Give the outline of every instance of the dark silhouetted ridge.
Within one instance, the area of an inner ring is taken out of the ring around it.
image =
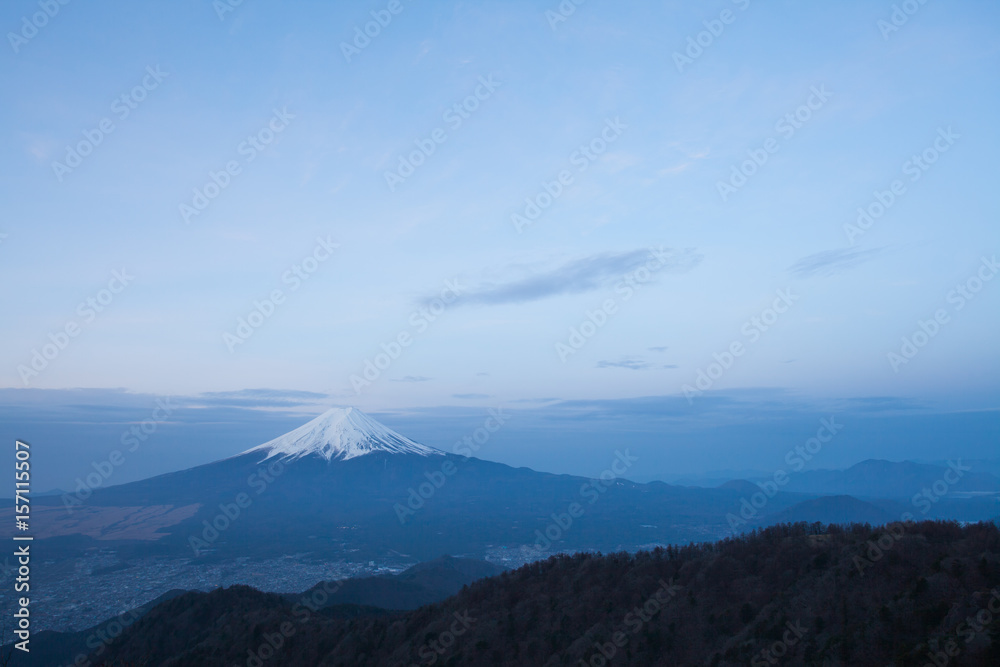
[[[1000,531],[995,524],[920,523],[886,529],[857,524],[846,528],[816,524],[781,525],[715,543],[647,552],[558,556],[474,583],[443,602],[396,614],[359,613],[352,618],[298,610],[286,598],[243,587],[183,595],[154,608],[109,648],[106,660],[148,660],[147,666],[227,666],[244,663],[283,627],[292,631],[264,665],[367,665],[430,664],[462,665],[587,665],[598,651],[614,655],[612,665],[727,665],[770,664],[768,657],[787,665],[923,665],[951,639],[958,654],[948,664],[1000,665],[1000,621],[976,631],[964,621],[1000,599]]]

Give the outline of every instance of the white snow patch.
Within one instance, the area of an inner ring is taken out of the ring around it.
[[[300,427],[264,444],[246,450],[243,454],[258,452],[266,453],[264,460],[277,456],[292,460],[315,454],[327,460],[345,460],[377,452],[384,452],[396,454],[415,454],[424,456],[443,455],[442,451],[417,443],[372,419],[356,408],[334,408]]]

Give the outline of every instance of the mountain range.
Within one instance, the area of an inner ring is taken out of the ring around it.
[[[411,609],[456,591],[377,576],[360,583],[365,573],[382,574],[449,555],[515,567],[561,553],[634,551],[682,544],[710,542],[776,524],[794,523],[883,524],[905,518],[980,521],[1000,516],[994,476],[954,467],[867,461],[846,471],[805,471],[791,475],[782,487],[764,480],[732,480],[713,488],[628,480],[643,464],[625,443],[607,453],[607,465],[589,478],[535,471],[434,449],[396,432],[353,408],[335,408],[278,438],[219,461],[126,484],[99,489],[83,501],[67,495],[34,498],[35,560],[47,564],[36,576],[52,620],[38,628],[82,630],[79,609],[106,616],[121,612],[120,600],[130,600],[133,607],[177,588],[206,590],[233,583],[250,583],[275,591],[303,590],[330,576],[285,576],[290,570],[339,572],[355,581],[323,593],[345,608]]]
[[[921,495],[923,489],[943,484],[947,486],[947,493],[1000,493],[1000,478],[989,472],[977,469],[976,464],[958,459],[947,462],[945,466],[915,463],[910,461],[896,462],[870,459],[856,464],[845,470],[822,470],[802,471],[789,479],[785,490],[823,494],[840,494],[868,498],[910,498]]]
[[[497,548],[542,557],[558,551],[635,549],[640,547],[705,541],[785,520],[838,519],[869,522],[896,519],[908,511],[920,518],[986,519],[997,515],[1000,480],[988,474],[933,466],[868,460],[846,471],[807,471],[791,475],[786,486],[735,481],[713,488],[630,482],[628,476],[642,465],[626,445],[608,453],[606,468],[587,478],[533,471],[437,450],[409,439],[353,408],[334,408],[283,436],[226,459],[140,481],[96,490],[85,502],[50,496],[36,499],[37,537],[53,557],[113,544],[125,558],[173,555],[207,560],[300,553],[358,561],[389,556],[420,562],[446,554],[480,557]],[[943,493],[924,501],[929,510],[921,514],[910,498],[931,487]],[[959,478],[943,490],[937,480]],[[969,497],[956,497],[954,491],[968,492]],[[847,495],[864,501],[830,497]]]

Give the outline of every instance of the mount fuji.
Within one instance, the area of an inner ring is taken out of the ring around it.
[[[627,550],[652,545],[708,541],[733,533],[728,517],[739,511],[747,489],[733,484],[715,488],[673,486],[660,482],[637,484],[626,478],[641,465],[625,444],[608,452],[605,470],[594,470],[593,478],[545,473],[444,452],[403,436],[354,408],[334,408],[282,436],[225,459],[181,471],[98,490],[84,503],[67,507],[59,496],[37,498],[35,508],[36,537],[54,557],[72,555],[89,548],[113,548],[125,556],[165,556],[222,560],[250,557],[268,558],[296,554],[354,562],[388,558],[427,560],[446,554],[479,557],[505,549],[540,557],[563,550]],[[810,498],[818,494],[781,492],[768,500],[756,523]]]
[[[326,460],[346,460],[378,452],[393,454],[414,454],[422,456],[445,455],[441,451],[415,442],[372,419],[356,408],[333,408],[302,426],[273,440],[245,451],[243,455],[265,453],[265,460],[275,457],[288,461],[312,455],[318,456]]]

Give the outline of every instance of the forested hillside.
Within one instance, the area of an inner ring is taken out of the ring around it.
[[[959,525],[952,523],[926,522],[875,529],[865,526],[784,525],[716,543],[625,554],[559,556],[474,583],[443,602],[405,613],[387,614],[317,610],[244,587],[183,595],[160,605],[125,633],[94,664],[197,665],[474,665],[702,665],[923,665],[927,664],[1000,665],[1000,532],[994,524]]]

